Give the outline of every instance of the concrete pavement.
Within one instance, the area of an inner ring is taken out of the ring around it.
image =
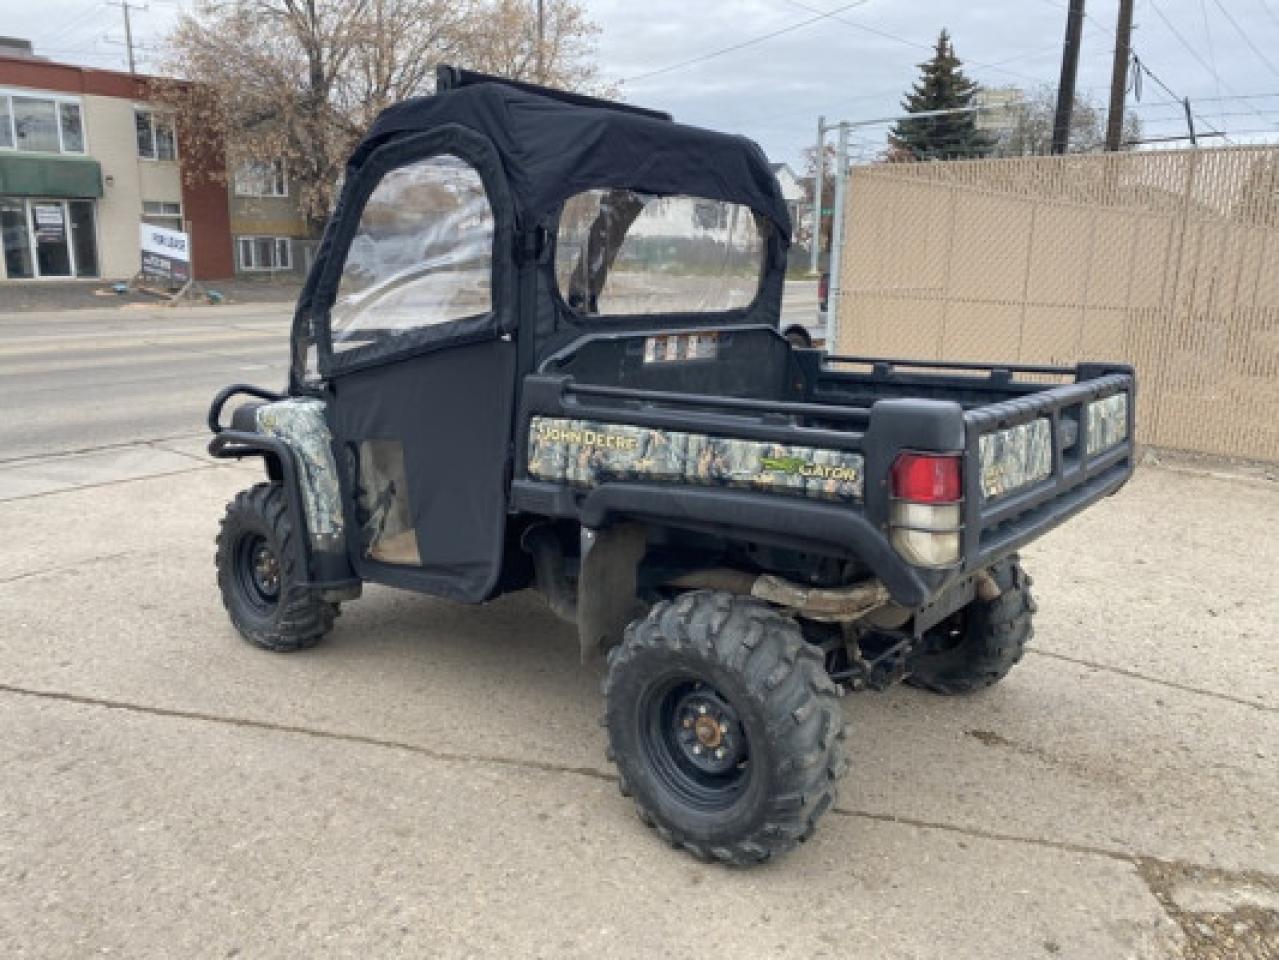
[[[327,643],[308,653],[276,657],[248,647],[229,628],[212,584],[212,538],[222,502],[258,475],[251,467],[214,465],[192,444],[135,448],[129,476],[78,489],[29,490],[0,504],[0,599],[5,615],[0,672],[0,946],[4,956],[649,956],[712,948],[740,956],[995,957],[1271,957],[1273,952],[1214,952],[1228,935],[1252,951],[1279,944],[1278,775],[1279,705],[1274,656],[1276,546],[1264,530],[1279,519],[1279,493],[1271,482],[1144,469],[1129,489],[1029,552],[1042,607],[1034,651],[1003,685],[979,697],[947,701],[907,689],[846,698],[853,762],[837,808],[810,843],[775,865],[745,872],[700,865],[663,847],[616,793],[599,726],[598,667],[579,667],[572,635],[529,594],[472,609],[376,588],[347,608]],[[1228,539],[1250,563],[1209,575],[1182,548],[1202,535]],[[136,477],[148,451],[185,457],[183,473]]]
[[[1129,487],[1026,551],[1041,607],[1031,653],[1001,686],[971,699],[942,699],[904,688],[846,698],[852,765],[837,805],[808,845],[765,869],[732,872],[667,851],[617,793],[600,728],[599,666],[579,666],[573,633],[527,594],[473,609],[375,587],[345,609],[332,636],[316,650],[280,657],[249,648],[230,628],[213,587],[212,542],[224,501],[260,476],[254,466],[215,463],[204,454],[203,413],[213,390],[234,378],[279,384],[284,368],[286,311],[250,306],[0,318],[0,894],[0,957],[648,956],[719,952],[734,956],[980,958],[1279,958],[1279,659],[1273,639],[1279,631],[1279,486],[1263,477],[1166,465],[1143,468]]]

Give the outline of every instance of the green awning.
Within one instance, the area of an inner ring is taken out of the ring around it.
[[[0,196],[16,196],[62,198],[101,198],[103,193],[100,163],[92,159],[49,156],[27,156],[0,152]]]

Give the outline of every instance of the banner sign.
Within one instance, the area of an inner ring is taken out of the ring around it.
[[[175,286],[183,285],[190,280],[190,250],[189,237],[186,233],[143,223],[140,229],[141,265],[144,277],[149,280]]]

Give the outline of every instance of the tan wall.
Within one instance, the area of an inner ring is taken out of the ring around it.
[[[133,102],[122,98],[88,95],[83,98],[89,156],[99,161],[102,167],[104,195],[97,205],[100,270],[103,278],[129,278],[140,267],[139,230],[143,200],[177,202],[182,200],[181,176],[178,162],[142,160],[138,157]]]
[[[851,178],[847,211],[847,244],[841,274],[839,350],[844,353],[943,359],[1069,364],[1084,360],[1123,361],[1136,365],[1139,380],[1138,435],[1142,443],[1222,455],[1279,461],[1279,176],[1279,148],[1240,148],[858,167]]]

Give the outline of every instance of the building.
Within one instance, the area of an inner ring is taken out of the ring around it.
[[[974,118],[974,124],[977,130],[987,133],[1000,145],[1006,145],[1017,128],[1028,105],[1025,92],[1014,85],[1004,87],[980,88],[973,94],[972,105],[978,108]]]
[[[302,214],[296,191],[290,181],[288,167],[282,159],[269,162],[248,162],[240,165],[230,176],[228,185],[231,232],[235,251],[234,264],[238,276],[264,276],[306,273],[313,256],[306,219]]]
[[[176,229],[184,227],[191,234],[192,276],[204,280],[226,278],[232,274],[232,249],[225,185],[218,179],[182,170],[183,143],[172,116],[148,100],[151,78],[52,62],[34,55],[28,41],[0,40],[0,227],[4,236],[0,281],[91,279],[129,279],[140,269],[139,226],[144,222]]]
[[[779,183],[783,198],[786,202],[792,225],[792,239],[800,231],[801,223],[805,218],[806,194],[803,182],[786,163],[774,163],[770,166]]]

